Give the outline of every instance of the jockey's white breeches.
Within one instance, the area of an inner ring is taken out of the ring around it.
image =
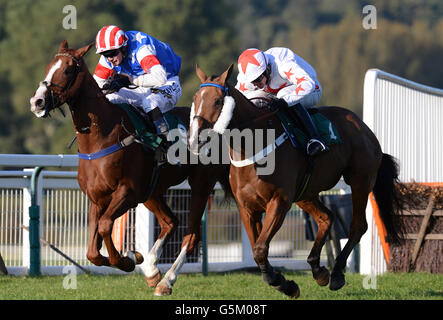
[[[168,79],[164,86],[154,88],[160,90],[160,91],[153,93],[150,88],[138,87],[134,89],[122,88],[117,92],[106,95],[109,101],[116,104],[121,103],[126,103],[138,107],[142,107],[146,113],[158,107],[164,113],[172,109],[176,105],[182,94],[182,88],[181,88],[178,75]]]
[[[303,91],[300,91],[297,95],[297,85],[290,85],[292,86],[285,87],[280,90],[277,95],[277,98],[283,98],[287,102],[290,107],[298,103],[300,103],[303,107],[308,108],[312,107],[318,104],[321,98],[322,94],[322,89],[319,85],[317,89],[315,89],[307,94],[303,94]]]

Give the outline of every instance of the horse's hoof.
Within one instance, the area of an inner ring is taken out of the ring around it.
[[[331,276],[331,280],[329,288],[331,289],[329,290],[335,291],[341,289],[345,284],[345,277],[343,273],[335,274],[333,273]]]
[[[161,280],[162,276],[160,271],[158,271],[155,275],[151,277],[145,276],[145,279],[147,286],[152,288],[156,287]]]
[[[126,255],[129,258],[137,265],[143,263],[144,259],[142,254],[136,251],[128,251]]]
[[[300,295],[300,289],[299,287],[294,281],[290,280],[291,281],[287,281],[287,287],[284,293],[288,296],[292,298],[297,299]]]
[[[167,296],[172,294],[172,288],[170,288],[166,286],[162,285],[158,285],[155,290],[154,293],[155,296]]]
[[[330,276],[330,274],[327,268],[321,266],[320,271],[315,279],[318,285],[320,286],[324,286],[328,285]]]
[[[127,272],[131,272],[134,271],[135,267],[135,263],[131,258],[127,257],[123,257],[122,256],[121,261],[117,266],[120,270]]]
[[[283,280],[283,282],[279,285],[275,287],[277,290],[292,298],[296,299],[298,298],[300,294],[300,290],[299,287],[294,281],[290,280],[286,281],[287,280]]]

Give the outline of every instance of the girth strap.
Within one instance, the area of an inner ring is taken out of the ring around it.
[[[312,172],[314,165],[314,160],[313,158],[308,156],[307,163],[307,168],[306,168],[302,182],[298,187],[296,193],[296,197],[294,201],[295,202],[296,202],[300,201],[306,190],[308,186],[312,176]]]
[[[78,152],[78,155],[80,159],[87,160],[93,160],[101,158],[117,151],[131,144],[135,141],[135,139],[134,135],[130,135],[121,141],[117,142],[117,143],[99,151],[94,153],[86,154]]]

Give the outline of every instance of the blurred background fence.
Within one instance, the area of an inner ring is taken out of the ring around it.
[[[89,201],[79,188],[76,178],[77,171],[42,170],[32,186],[34,169],[0,171],[0,250],[9,272],[13,274],[28,274],[30,266],[30,250],[29,233],[21,227],[29,225],[29,208],[32,204],[33,192],[40,209],[40,218],[39,233],[41,238],[53,245],[79,264],[94,272],[105,273],[122,273],[114,268],[92,266],[86,257],[89,236],[88,229]],[[193,255],[189,257],[183,268],[183,272],[201,272],[202,262],[207,261],[209,271],[220,271],[255,266],[250,245],[240,219],[235,201],[226,201],[222,190],[217,184],[208,201],[205,220],[206,238]],[[271,243],[270,257],[273,264],[291,269],[309,269],[306,259],[313,243],[306,233],[307,227],[303,212],[294,204],[288,213],[284,224]],[[128,212],[114,223],[113,238],[115,245],[122,253],[135,249],[146,255],[161,230],[154,217],[142,204]],[[188,223],[190,192],[189,185],[185,182],[180,185],[170,188],[165,195],[167,202],[180,221],[178,229],[164,249],[160,262],[160,269],[167,269],[176,258]],[[60,165],[46,160],[63,158],[64,166],[70,166],[75,169],[77,161],[73,156],[0,155],[0,165],[31,167],[38,165]],[[48,246],[41,244],[40,262],[42,274],[61,274],[64,266],[72,264]],[[349,193],[348,186],[341,182],[335,189],[327,192],[338,194]],[[106,248],[102,247],[102,254],[107,255]],[[34,162],[40,157],[46,157],[40,162]],[[321,257],[326,260],[326,253]],[[208,252],[205,257],[202,252]]]

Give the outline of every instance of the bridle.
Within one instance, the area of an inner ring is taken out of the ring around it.
[[[50,93],[51,97],[52,109],[54,109],[66,102],[61,100],[60,97],[61,94],[65,94],[73,85],[77,79],[77,77],[80,71],[80,61],[75,57],[68,53],[56,53],[55,57],[59,56],[63,56],[68,57],[74,61],[75,63],[75,74],[72,78],[67,85],[63,86],[59,85],[59,84],[48,81],[43,81],[39,84],[45,86]],[[50,87],[55,87],[61,90],[61,92],[54,92],[54,90]],[[57,102],[58,106],[55,106]]]
[[[225,87],[218,84],[212,83],[204,83],[199,86],[199,90],[203,87],[215,87],[221,89],[225,96],[228,96],[229,94],[228,89],[229,91],[228,87]],[[213,122],[199,115],[194,115],[193,120],[195,119],[199,119],[201,120],[207,125],[211,128],[215,125],[215,122]]]

